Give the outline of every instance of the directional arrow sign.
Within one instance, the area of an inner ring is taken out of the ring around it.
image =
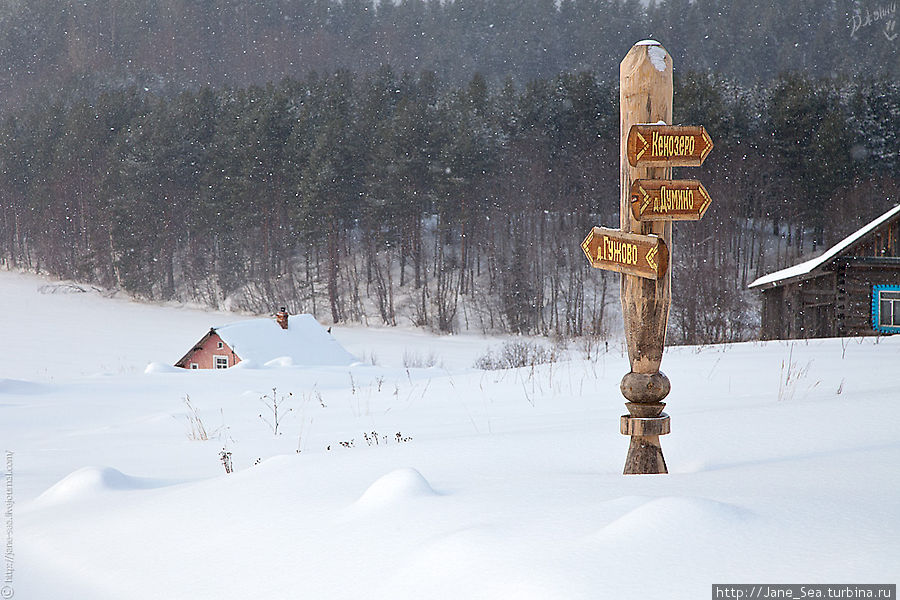
[[[630,195],[632,214],[636,221],[657,221],[700,220],[712,201],[707,191],[699,181],[691,180],[637,180],[632,182]]]
[[[668,248],[660,237],[653,235],[641,235],[624,232],[620,230],[594,227],[582,243],[582,248],[592,267],[609,270],[651,279],[659,279],[665,274],[668,263]]]
[[[631,166],[700,166],[713,147],[712,140],[702,126],[674,126],[659,124],[636,124],[631,127],[627,141],[627,157]]]

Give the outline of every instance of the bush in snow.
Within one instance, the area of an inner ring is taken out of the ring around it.
[[[557,351],[533,342],[519,341],[505,342],[496,355],[491,349],[476,360],[474,366],[479,369],[486,370],[494,370],[532,366],[540,364],[554,363],[558,358]]]
[[[278,437],[280,423],[285,414],[293,411],[293,407],[285,409],[284,404],[286,400],[293,398],[292,393],[288,393],[285,397],[284,393],[279,397],[277,393],[277,389],[273,387],[271,395],[265,394],[259,399],[266,407],[271,415],[270,417],[261,414],[257,415],[272,429],[274,435]]]

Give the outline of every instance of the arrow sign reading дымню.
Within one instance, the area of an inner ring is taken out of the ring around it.
[[[626,150],[629,163],[632,167],[643,166],[700,166],[714,146],[703,126],[675,126],[660,124],[635,124],[629,131]]]
[[[707,191],[699,181],[693,180],[637,180],[632,182],[630,190],[632,216],[638,221],[655,221],[700,220],[712,201]]]
[[[594,227],[582,243],[582,248],[592,267],[608,270],[655,280],[665,275],[668,264],[668,249],[662,238],[654,235],[642,235],[629,233],[616,229]]]

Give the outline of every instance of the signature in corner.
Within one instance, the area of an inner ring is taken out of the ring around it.
[[[867,7],[864,14],[857,9],[855,13],[850,19],[851,31],[851,37],[856,37],[856,34],[860,29],[871,26],[880,21],[884,21],[884,27],[882,32],[888,41],[895,41],[899,35],[896,31],[896,17],[897,7],[896,2],[886,5],[882,5],[871,11]]]
[[[897,39],[898,35],[895,31],[896,21],[892,19],[886,23],[884,33],[885,37],[890,41]]]

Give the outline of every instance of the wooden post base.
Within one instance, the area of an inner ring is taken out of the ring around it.
[[[658,434],[648,436],[632,436],[627,455],[623,474],[668,474],[667,468],[660,444]]]
[[[620,416],[620,433],[631,436],[631,439],[623,474],[664,474],[668,472],[662,451],[659,436],[670,433],[670,418],[663,410],[666,404],[661,401],[670,391],[670,383],[667,377],[661,372],[642,374],[632,372],[627,374],[623,378],[620,388],[627,400],[626,404],[629,414]]]

